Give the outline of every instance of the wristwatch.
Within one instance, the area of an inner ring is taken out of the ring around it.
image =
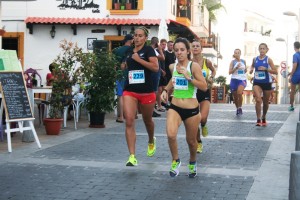
[[[188,80],[190,82],[194,79],[192,75]]]

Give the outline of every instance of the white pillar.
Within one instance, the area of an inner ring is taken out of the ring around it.
[[[300,9],[299,7],[299,11],[297,19],[298,19],[298,36],[297,40],[300,41]]]

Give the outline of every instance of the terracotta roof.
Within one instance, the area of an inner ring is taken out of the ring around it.
[[[42,24],[54,24],[52,23],[59,24],[89,24],[108,25],[159,25],[160,21],[160,19],[138,19],[110,18],[69,18],[49,17],[29,17],[25,19],[25,23]]]
[[[159,26],[160,22],[160,19],[147,19],[139,18],[135,19],[121,18],[76,18],[48,17],[29,17],[25,19],[25,23],[28,24],[68,24],[72,25],[74,24],[78,24],[107,25],[132,25]],[[191,40],[198,37],[190,28],[185,25],[173,20],[169,19],[166,20],[166,21],[168,25],[168,30],[171,30],[173,33],[178,34],[179,37],[185,37]]]

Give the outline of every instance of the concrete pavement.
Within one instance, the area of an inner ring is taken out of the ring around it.
[[[150,158],[146,156],[147,144],[147,135],[140,115],[136,123],[137,139],[137,158],[139,163],[138,167],[125,167],[128,156],[128,152],[124,132],[124,124],[116,123],[113,115],[109,115],[106,120],[106,129],[96,129],[86,128],[88,123],[85,118],[81,119],[79,129],[75,132],[71,126],[59,136],[47,137],[42,131],[37,131],[43,148],[38,150],[36,143],[24,144],[12,147],[14,152],[0,151],[0,199],[51,199],[64,200],[83,199],[112,199],[135,199],[141,200],[164,199],[176,199],[193,200],[197,199],[230,200],[284,200],[288,198],[290,156],[295,148],[295,141],[296,125],[299,118],[299,107],[293,112],[287,112],[287,105],[271,105],[267,117],[268,127],[255,127],[256,118],[253,105],[244,105],[244,115],[240,117],[235,116],[234,104],[212,104],[208,124],[209,136],[203,139],[204,149],[203,153],[198,155],[198,174],[196,178],[190,179],[186,176],[189,155],[183,126],[179,129],[178,140],[179,153],[182,163],[179,176],[175,178],[170,178],[168,173],[171,162],[171,157],[168,146],[165,131],[165,113],[159,118],[154,118],[156,126],[157,150],[155,156]],[[0,144],[5,146],[5,141]]]

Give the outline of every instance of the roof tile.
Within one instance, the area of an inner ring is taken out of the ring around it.
[[[49,17],[29,17],[25,19],[25,23],[46,24],[54,24],[52,23],[59,24],[88,24],[109,25],[132,25],[130,24],[137,25],[159,25],[160,21],[160,19],[128,19],[108,18],[69,18]]]

